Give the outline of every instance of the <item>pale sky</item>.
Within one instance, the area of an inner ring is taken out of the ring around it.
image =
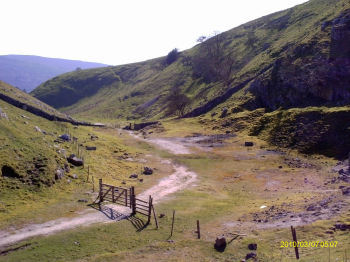
[[[179,0],[173,1],[161,0],[5,0],[0,0],[0,55],[13,54],[23,54],[97,62],[115,65],[141,61],[165,55],[174,48],[182,50],[187,49],[195,45],[198,37],[202,35],[208,35],[215,31],[223,32],[244,23],[268,14],[289,8],[307,1],[305,0],[200,0]]]

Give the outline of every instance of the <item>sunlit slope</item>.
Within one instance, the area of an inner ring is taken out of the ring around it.
[[[302,5],[255,20],[211,38],[189,50],[180,53],[178,59],[170,64],[165,63],[165,57],[133,64],[72,72],[54,78],[39,86],[32,94],[39,99],[70,114],[84,117],[142,119],[160,118],[166,116],[169,92],[177,88],[192,100],[186,111],[192,116],[204,114],[214,109],[227,107],[236,110],[252,110],[263,107],[269,110],[284,108],[315,106],[335,106],[349,104],[350,95],[349,84],[350,75],[347,60],[350,56],[343,44],[347,39],[339,39],[337,33],[341,36],[347,36],[347,28],[350,3],[344,0],[335,1],[313,0]],[[220,49],[217,56],[206,57],[207,50],[216,46]]]

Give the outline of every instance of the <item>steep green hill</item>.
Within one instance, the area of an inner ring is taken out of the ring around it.
[[[84,69],[102,67],[107,65],[103,64],[73,60],[50,58],[26,55],[4,55],[0,57],[0,80],[1,80],[28,92],[32,91],[36,87],[45,81],[55,76],[68,72],[76,70],[78,68]]]
[[[252,110],[262,107],[273,110],[281,107],[285,108],[315,106],[336,106],[349,104],[350,100],[349,46],[344,43],[349,43],[349,13],[350,3],[345,0],[334,1],[312,0],[305,4],[258,19],[213,37],[189,50],[180,53],[176,61],[170,64],[165,63],[165,57],[133,64],[67,73],[49,80],[34,90],[32,94],[39,99],[68,113],[84,117],[142,119],[165,117],[168,112],[167,107],[170,90],[175,90],[190,97],[191,102],[186,111],[188,116],[197,116],[218,108],[228,107],[234,110]]]

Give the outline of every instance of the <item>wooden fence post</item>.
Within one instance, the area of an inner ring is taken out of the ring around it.
[[[131,189],[130,199],[131,201],[132,215],[135,215],[136,213],[136,198],[135,193],[134,186],[132,186]]]
[[[125,199],[125,205],[127,208],[127,189],[124,189]]]
[[[157,219],[154,207],[153,202],[153,197],[152,200],[152,208],[155,221],[156,225],[157,230],[159,228]]]
[[[197,220],[197,230],[198,238],[199,240],[201,236],[200,235],[200,227],[199,220]]]
[[[151,216],[152,212],[151,214],[152,210],[151,211],[152,207],[152,198],[153,197],[149,196],[149,202],[148,213],[148,217],[147,224],[149,224],[151,219]]]
[[[88,170],[87,181],[86,182],[90,181],[89,180],[89,176],[90,174],[89,164],[88,166]]]
[[[172,224],[170,237],[172,237],[173,233],[174,223],[175,214],[175,210],[173,210]]]
[[[291,226],[291,230],[293,239],[293,241],[295,244],[295,251],[296,259],[299,259],[298,244],[296,235],[296,231],[294,227],[293,229],[293,226]]]
[[[101,202],[103,202],[103,198],[102,183],[102,179],[99,179],[99,209],[101,209]]]
[[[116,187],[112,186],[112,203],[114,203],[114,200],[115,188]]]

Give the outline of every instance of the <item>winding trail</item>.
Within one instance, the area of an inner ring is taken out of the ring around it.
[[[104,206],[102,212],[91,209],[87,209],[81,212],[77,213],[77,216],[72,218],[61,218],[40,224],[31,224],[17,230],[0,231],[0,248],[9,246],[15,243],[28,238],[41,235],[47,235],[54,234],[61,231],[72,229],[82,226],[88,226],[97,223],[108,223],[121,220],[127,218],[130,213],[130,209],[119,205],[110,204]],[[158,203],[166,197],[174,193],[187,188],[195,182],[197,177],[197,174],[189,170],[184,166],[174,164],[169,160],[164,159],[162,163],[171,165],[175,171],[171,175],[161,179],[157,184],[140,194],[136,197],[147,200],[149,195],[153,195],[154,203]],[[179,143],[160,138],[158,139],[150,139],[142,140],[157,146],[174,154],[189,154],[190,150]],[[134,135],[132,136],[138,139],[140,138]]]

